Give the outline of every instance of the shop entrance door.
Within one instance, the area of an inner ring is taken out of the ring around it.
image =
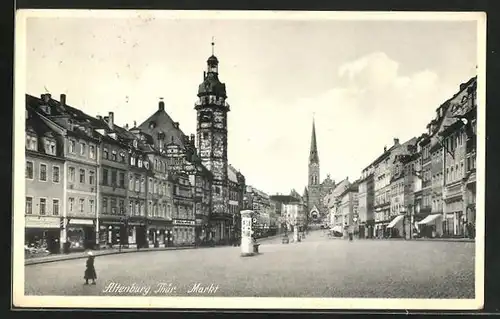
[[[84,232],[84,248],[87,249],[95,249],[95,243],[96,237],[94,228],[91,226],[87,226],[83,228]]]

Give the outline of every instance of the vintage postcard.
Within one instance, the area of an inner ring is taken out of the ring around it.
[[[485,86],[486,14],[478,12],[311,12],[231,11],[19,10],[16,15],[14,174],[13,302],[16,307],[105,308],[342,309],[479,309],[483,306],[484,266]]]

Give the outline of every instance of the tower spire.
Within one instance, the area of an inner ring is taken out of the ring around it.
[[[311,143],[310,151],[310,155],[309,159],[310,163],[319,163],[319,159],[317,147],[316,137],[315,126],[315,121],[313,116],[312,130]]]
[[[212,48],[212,57],[214,54],[214,48],[215,44],[214,40],[214,36],[212,36],[212,40],[211,44]]]

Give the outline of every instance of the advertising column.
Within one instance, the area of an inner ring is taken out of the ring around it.
[[[241,216],[241,256],[249,256],[253,255],[253,251],[252,228],[252,219],[254,214],[252,210],[244,210],[240,212]]]

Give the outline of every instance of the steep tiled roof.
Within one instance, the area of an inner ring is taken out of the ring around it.
[[[185,141],[185,135],[180,128],[176,127],[175,123],[169,115],[163,110],[158,110],[142,123],[138,127],[141,131],[146,133],[150,135],[155,143],[156,146],[157,139],[160,132],[164,133],[164,142],[167,143],[173,142],[178,145],[179,145],[184,149],[186,148]],[[151,129],[151,124],[155,125]]]

